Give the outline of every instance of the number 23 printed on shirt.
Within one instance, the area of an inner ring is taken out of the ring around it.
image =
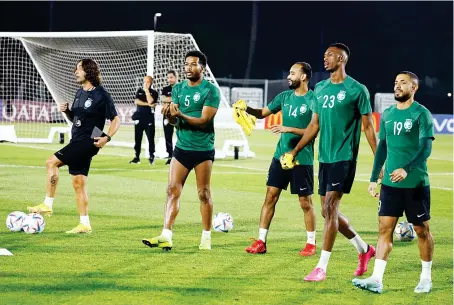
[[[335,99],[337,98],[333,95],[327,96],[329,95],[324,95],[323,98],[324,98],[324,102],[322,107],[325,108],[333,108]]]

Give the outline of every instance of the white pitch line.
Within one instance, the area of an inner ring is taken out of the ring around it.
[[[90,171],[106,172],[121,171],[125,171],[130,172],[128,171],[141,172],[168,172],[168,169],[138,169],[132,168],[128,169],[120,168],[117,169],[113,168],[91,168]],[[6,168],[20,168],[41,169],[45,169],[45,167],[43,166],[36,166],[22,165],[4,164],[0,164],[0,169],[1,167]],[[262,173],[254,172],[232,171],[214,171],[211,173],[216,174],[236,174],[257,175],[263,175]]]
[[[3,145],[13,146],[18,147],[22,147],[36,149],[49,151],[53,151],[55,152],[59,150],[59,148],[51,148],[39,146],[30,145],[18,144],[7,143],[3,143]],[[105,150],[99,150],[101,151],[97,154],[100,155],[118,156],[121,157],[130,157],[131,155],[122,154],[106,152]]]

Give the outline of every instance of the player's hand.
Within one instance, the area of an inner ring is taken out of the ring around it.
[[[272,125],[270,129],[272,133],[277,134],[282,133],[286,133],[288,132],[288,128],[281,125]]]
[[[239,100],[232,105],[232,108],[244,111],[246,111],[247,107],[247,105],[246,101],[245,101],[241,99]]]
[[[282,169],[287,170],[292,169],[295,165],[299,165],[299,163],[295,160],[295,156],[291,153],[285,153],[280,157],[280,161]]]
[[[170,116],[174,117],[178,117],[182,114],[181,113],[179,109],[179,106],[177,104],[171,103],[169,107],[170,111]]]
[[[403,168],[399,168],[395,170],[390,174],[390,178],[392,182],[399,182],[403,180],[407,177],[407,173]]]
[[[65,112],[69,110],[69,103],[67,102],[65,103],[63,103],[59,105],[59,109],[61,112]]]
[[[373,197],[376,198],[380,197],[379,196],[378,192],[377,194],[377,189],[378,183],[376,182],[370,182],[368,189],[369,194]]]
[[[95,140],[94,145],[99,148],[103,148],[108,141],[108,138],[106,137],[95,137],[94,140]]]
[[[162,105],[161,114],[165,115],[163,116],[167,116],[169,115],[170,107],[169,109],[170,103],[168,102],[163,102]]]

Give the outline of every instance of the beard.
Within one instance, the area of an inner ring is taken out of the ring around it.
[[[202,76],[203,72],[192,72],[192,75],[191,76],[187,76],[186,74],[186,78],[192,82],[196,82],[200,80]]]
[[[290,85],[289,83],[289,88],[291,89],[295,89],[299,87],[301,83],[301,81],[299,80],[294,80],[296,81],[291,81]]]
[[[397,94],[394,95],[395,100],[399,102],[404,102],[408,100],[409,98],[410,100],[411,94],[407,93],[408,94],[403,94],[399,97],[395,95]]]

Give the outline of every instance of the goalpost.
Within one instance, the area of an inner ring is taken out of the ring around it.
[[[149,31],[120,31],[116,32],[38,32],[22,33],[0,32],[0,140],[24,143],[53,143],[57,134],[64,133],[70,134],[71,122],[59,112],[58,105],[65,102],[72,104],[75,93],[79,87],[75,80],[74,70],[78,60],[85,58],[93,58],[100,65],[102,84],[111,94],[121,121],[121,128],[109,144],[133,148],[134,142],[134,123],[130,117],[136,108],[134,98],[136,90],[142,87],[142,80],[145,75],[152,75],[154,79],[152,87],[160,93],[161,89],[167,85],[167,71],[173,69],[179,73],[180,81],[184,80],[184,55],[191,50],[200,50],[192,35]],[[221,93],[221,103],[215,118],[216,139],[215,137],[216,158],[231,157],[237,155],[241,157],[252,157],[256,156],[249,148],[248,141],[242,129],[234,121],[229,103]],[[156,147],[155,158],[167,158],[160,107],[158,106],[155,113],[156,131],[155,141]],[[207,66],[205,78],[219,87],[211,69]],[[146,135],[141,145],[148,157]]]

